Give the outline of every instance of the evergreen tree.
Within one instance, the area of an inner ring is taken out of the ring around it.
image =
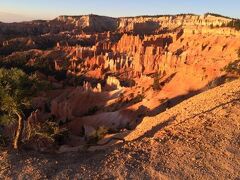
[[[21,142],[22,135],[24,124],[24,120],[26,117],[26,112],[31,108],[30,97],[33,96],[33,92],[35,92],[36,84],[36,80],[33,78],[31,78],[22,71],[18,69],[14,68],[9,70],[1,68],[0,71],[0,124],[5,124],[15,123],[17,120],[17,127],[13,142],[13,147],[14,149],[18,149]]]

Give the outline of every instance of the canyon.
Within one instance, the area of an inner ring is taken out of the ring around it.
[[[39,92],[32,100],[33,110],[25,120],[25,125],[32,128],[50,119],[57,123],[60,128],[68,130],[68,137],[58,144],[54,152],[63,153],[86,150],[91,151],[106,149],[124,142],[134,143],[157,124],[164,119],[171,119],[169,113],[180,121],[180,116],[184,116],[202,107],[198,104],[194,107],[192,97],[198,94],[204,107],[209,103],[211,107],[210,99],[201,99],[204,93],[227,82],[238,78],[239,74],[230,73],[224,70],[231,63],[236,62],[240,57],[240,30],[236,27],[229,24],[238,24],[240,20],[215,14],[208,13],[203,15],[186,14],[150,16],[126,17],[115,18],[95,15],[73,16],[61,16],[49,21],[36,21],[16,23],[0,23],[0,66],[7,68],[17,67],[30,74],[34,73],[36,77],[48,83],[49,89]],[[34,140],[27,143],[26,147],[39,151],[50,151],[52,144],[45,140],[41,141]],[[4,133],[11,139],[14,125],[3,128]],[[240,87],[238,79],[234,85],[236,95]],[[145,140],[144,147],[156,141]],[[219,91],[219,98],[225,94]],[[27,140],[25,131],[22,138]],[[176,132],[170,128],[169,132]],[[160,131],[157,136],[162,137]],[[129,143],[127,148],[133,147]],[[228,93],[227,86],[224,92]],[[176,172],[175,177],[180,177]],[[190,97],[190,101],[184,101]],[[213,96],[216,101],[217,96]]]
[[[103,126],[112,131],[117,131],[127,128],[134,129],[141,121],[143,117],[155,115],[174,105],[183,99],[210,88],[213,84],[219,83],[216,79],[224,75],[223,68],[238,57],[237,53],[240,48],[240,34],[238,30],[223,26],[234,20],[229,18],[210,14],[200,16],[191,14],[169,16],[114,18],[94,15],[82,16],[61,16],[51,21],[40,21],[0,25],[0,31],[2,35],[1,43],[1,62],[6,63],[15,61],[23,66],[32,67],[36,66],[40,67],[38,72],[56,88],[42,94],[42,98],[36,98],[33,105],[37,109],[42,109],[38,113],[39,120],[52,116],[59,122],[67,123],[67,127],[75,135],[82,135],[85,125],[96,129]],[[66,73],[67,80],[56,80],[55,76],[44,73],[44,67],[59,72]],[[47,103],[50,102],[50,112],[48,113],[43,110]],[[167,104],[166,108],[161,106]]]

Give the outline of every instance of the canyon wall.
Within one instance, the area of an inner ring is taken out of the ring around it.
[[[56,121],[68,124],[71,130],[78,135],[86,125],[92,126],[96,129],[101,126],[106,126],[112,130],[132,127],[145,116],[155,115],[176,103],[179,99],[184,98],[208,88],[226,73],[222,69],[231,62],[239,58],[240,46],[240,31],[225,26],[234,19],[210,14],[206,14],[201,16],[189,14],[183,15],[149,16],[114,18],[94,15],[82,16],[62,16],[50,21],[38,21],[9,24],[0,23],[0,56],[1,62],[13,62],[28,70],[36,69],[42,73],[42,79],[47,80],[55,89],[50,92],[45,92],[45,97],[50,103],[49,111]],[[40,103],[39,109],[44,109],[44,103]]]

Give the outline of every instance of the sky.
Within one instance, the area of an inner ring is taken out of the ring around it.
[[[181,13],[188,13],[203,14],[207,12],[211,12],[228,16],[236,18],[240,18],[240,0],[0,0],[0,21],[7,22],[38,19],[52,19],[60,15],[77,15],[94,14],[118,17],[126,16],[147,15],[176,14]]]

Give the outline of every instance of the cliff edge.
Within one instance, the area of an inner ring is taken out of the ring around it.
[[[235,80],[195,96],[160,114],[154,117],[146,117],[137,128],[125,137],[126,142],[101,151],[69,153],[59,155],[41,154],[34,152],[28,152],[16,154],[6,151],[2,151],[0,155],[0,176],[5,177],[34,178],[80,178],[89,179],[94,178],[98,179],[107,178],[148,178],[171,179],[181,178],[188,179],[199,179],[203,178],[212,179],[238,179],[240,176],[240,107],[240,80]]]

